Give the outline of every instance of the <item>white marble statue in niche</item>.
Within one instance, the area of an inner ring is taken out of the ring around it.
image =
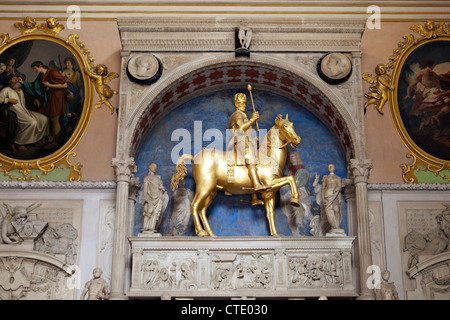
[[[285,186],[280,189],[280,205],[283,212],[286,216],[288,220],[288,224],[293,236],[300,236],[300,228],[303,228],[303,223],[304,219],[312,220],[310,193],[307,186],[310,177],[310,173],[301,160],[300,154],[296,151],[293,151],[289,153],[287,164],[284,169],[284,176],[289,175],[293,176],[296,182],[299,194],[300,207],[298,207],[291,205],[292,192],[289,186]]]
[[[345,232],[340,226],[343,216],[343,206],[341,193],[342,189],[342,183],[341,178],[334,173],[336,167],[332,164],[328,164],[329,175],[324,175],[322,182],[321,193],[322,195],[321,200],[325,216],[331,227],[327,234],[328,235],[345,235]]]
[[[169,199],[169,197],[163,185],[161,177],[155,174],[157,170],[157,165],[153,162],[148,168],[148,175],[144,178],[143,185],[143,191],[141,196],[143,199],[143,208],[142,233],[147,235],[156,234],[156,231],[161,221],[161,217],[167,206]]]
[[[170,219],[170,234],[174,236],[183,236],[188,226],[190,221],[192,221],[191,216],[190,209],[190,205],[193,199],[193,191],[185,187],[185,181],[181,181],[178,188],[173,192],[173,210],[172,215]]]

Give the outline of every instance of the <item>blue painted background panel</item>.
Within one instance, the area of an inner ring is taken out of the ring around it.
[[[158,231],[164,235],[172,235],[170,223],[173,209],[173,193],[170,188],[170,181],[176,167],[171,158],[171,152],[180,142],[171,140],[172,133],[178,129],[186,129],[191,135],[191,155],[194,151],[194,126],[198,128],[201,123],[202,134],[209,129],[218,129],[222,132],[224,140],[221,144],[225,148],[225,138],[229,117],[235,111],[233,101],[234,93],[243,92],[247,94],[247,112],[249,119],[252,111],[251,101],[247,90],[223,90],[204,95],[190,100],[169,113],[166,117],[153,127],[146,137],[135,158],[138,169],[136,175],[142,182],[147,173],[148,165],[153,162],[158,165],[157,174],[161,176],[165,187],[170,199]],[[325,125],[309,111],[297,103],[282,96],[269,92],[254,90],[252,91],[256,109],[260,113],[259,128],[269,130],[274,124],[274,120],[278,114],[289,115],[289,120],[294,123],[295,132],[303,139],[297,150],[303,163],[309,172],[310,178],[306,186],[312,202],[311,214],[315,215],[319,213],[312,186],[315,172],[322,176],[328,174],[327,166],[331,163],[337,167],[335,173],[342,178],[346,177],[346,167],[343,155],[337,141]],[[227,196],[220,191],[208,210],[208,219],[214,233],[218,236],[264,236],[269,235],[269,229],[265,211],[263,206],[252,206],[248,203],[240,200],[251,201],[250,195],[239,195]],[[281,209],[279,202],[279,193],[277,193],[276,210],[276,225],[279,233],[287,236],[292,235],[287,218]],[[138,198],[135,209],[135,234],[140,232],[142,216],[142,201]],[[188,224],[178,228],[178,234],[189,236],[195,234],[191,217]],[[309,218],[305,216],[298,227],[300,235],[309,235]],[[192,177],[191,165],[188,165],[188,175],[185,179],[185,187],[190,190],[195,190],[195,184]],[[347,233],[347,218],[345,205],[342,226]],[[212,141],[203,141],[201,147],[207,147]]]

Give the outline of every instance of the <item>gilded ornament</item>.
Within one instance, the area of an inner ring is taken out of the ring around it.
[[[388,100],[388,91],[393,89],[391,84],[391,80],[390,75],[387,74],[385,65],[379,64],[375,69],[376,75],[374,78],[371,73],[363,73],[362,76],[363,79],[372,84],[369,89],[370,93],[366,93],[364,96],[369,99],[364,105],[365,111],[369,105],[374,105],[374,108],[376,108],[380,114],[385,114],[382,110],[384,105]]]
[[[104,64],[100,64],[95,67],[95,74],[86,69],[86,72],[90,78],[94,83],[96,91],[100,98],[100,100],[95,104],[95,108],[100,108],[102,104],[104,104],[111,109],[111,114],[115,113],[114,112],[114,108],[108,100],[114,95],[119,93],[115,90],[111,89],[106,83],[118,77],[118,73],[114,72],[108,72],[107,68]]]
[[[58,23],[56,19],[52,17],[51,17],[46,20],[46,24],[41,24],[37,27],[40,29],[44,31],[45,32],[53,34],[57,34],[62,30],[64,29],[64,26]]]
[[[197,236],[215,236],[208,222],[206,211],[220,189],[230,195],[235,194],[241,194],[260,195],[265,208],[271,235],[278,235],[275,223],[275,194],[283,185],[289,185],[292,191],[291,204],[299,206],[299,196],[295,179],[291,176],[283,176],[282,172],[286,162],[288,147],[296,148],[300,143],[301,139],[295,131],[292,122],[280,115],[275,119],[275,124],[267,133],[259,146],[259,156],[255,160],[246,152],[251,146],[248,142],[249,137],[245,133],[259,117],[255,111],[249,121],[246,116],[238,114],[234,119],[230,119],[230,129],[243,132],[239,135],[243,140],[243,145],[249,147],[243,149],[241,163],[237,163],[240,157],[238,147],[239,143],[234,143],[234,135],[227,151],[205,148],[195,156],[184,154],[178,158],[175,172],[172,178],[171,185],[173,192],[178,187],[178,183],[186,177],[187,171],[185,161],[189,160],[193,163],[192,172],[196,185],[196,191],[191,206],[191,211]],[[239,92],[235,97],[236,113],[245,111],[245,94]],[[232,171],[233,179],[229,178]]]
[[[20,30],[24,34],[29,34],[41,30],[47,33],[56,35],[62,30],[64,29],[64,26],[60,24],[55,18],[51,17],[46,19],[46,23],[37,24],[35,19],[27,16],[22,23],[18,22],[13,25]]]
[[[30,33],[34,32],[38,30],[38,27],[35,19],[28,16],[27,16],[24,21],[23,23],[15,23],[14,26],[18,28],[22,33],[23,34]]]

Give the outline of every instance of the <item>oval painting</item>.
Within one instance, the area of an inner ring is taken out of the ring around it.
[[[42,38],[35,39],[25,38],[28,40],[16,42],[9,46],[0,53],[0,154],[10,158],[22,160],[31,160],[45,157],[59,150],[73,135],[82,116],[85,97],[85,84],[83,78],[82,66],[70,49],[60,43]]]
[[[407,56],[401,69],[398,81],[398,93],[397,100],[399,111],[405,130],[411,139],[421,150],[434,157],[445,160],[450,160],[450,41],[429,41],[418,47]]]

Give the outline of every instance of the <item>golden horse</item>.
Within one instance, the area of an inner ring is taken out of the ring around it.
[[[206,215],[206,210],[220,190],[232,194],[255,194],[252,183],[248,175],[248,168],[244,165],[236,165],[227,160],[226,152],[214,149],[204,149],[195,156],[184,154],[180,156],[177,162],[176,169],[171,181],[171,187],[173,191],[178,187],[178,183],[186,177],[187,171],[185,161],[189,160],[193,163],[192,172],[196,185],[195,195],[191,204],[191,212],[194,222],[196,234],[200,236],[215,236],[209,225]],[[300,143],[301,139],[294,130],[293,123],[288,120],[288,114],[284,120],[280,114],[275,120],[275,125],[269,130],[259,148],[259,162],[256,167],[261,181],[268,189],[259,192],[263,200],[270,229],[270,234],[274,236],[278,235],[275,223],[275,193],[283,186],[289,184],[292,191],[291,204],[299,207],[299,201],[298,190],[293,176],[283,176],[282,172],[287,158],[288,144],[295,149]],[[231,183],[230,181],[230,169],[235,172]]]

